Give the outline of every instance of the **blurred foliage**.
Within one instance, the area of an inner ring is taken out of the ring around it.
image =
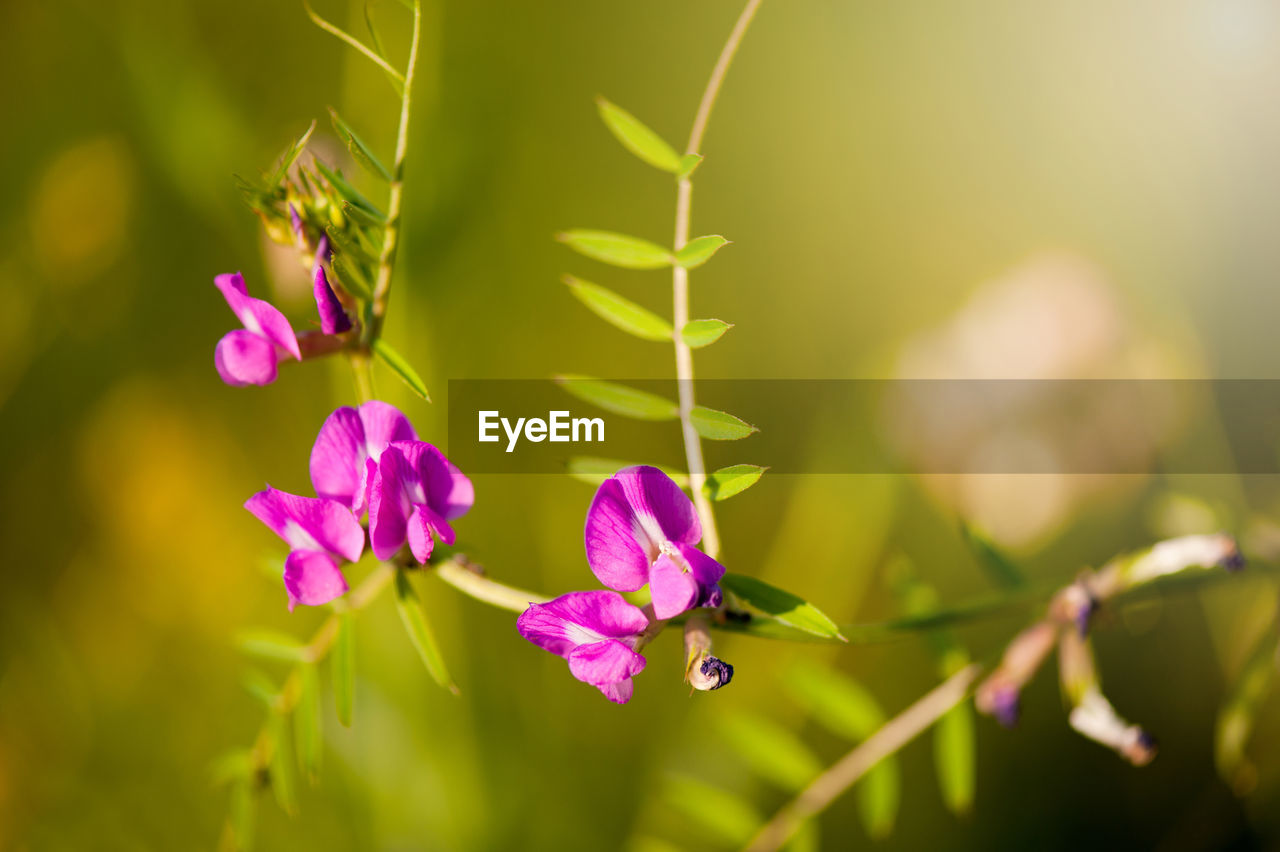
[[[699,843],[683,809],[662,792],[672,775],[724,791],[764,815],[782,801],[781,770],[745,772],[717,728],[746,712],[798,733],[823,765],[849,744],[809,725],[779,687],[798,658],[841,668],[890,712],[935,683],[937,661],[925,640],[855,650],[719,637],[716,652],[737,668],[732,688],[685,698],[677,642],[658,641],[631,705],[617,709],[517,637],[513,619],[426,578],[418,591],[461,697],[441,691],[415,656],[389,596],[356,622],[353,727],[338,725],[332,695],[320,696],[324,770],[317,785],[293,778],[299,819],[211,782],[216,756],[254,736],[262,709],[240,689],[246,663],[232,638],[250,624],[308,637],[324,614],[287,610],[281,585],[256,567],[272,537],[239,507],[267,479],[282,489],[305,490],[307,449],[328,410],[353,396],[345,364],[291,366],[269,391],[227,389],[212,370],[212,346],[233,321],[211,283],[214,274],[241,268],[295,316],[309,315],[305,270],[265,245],[230,176],[255,171],[332,104],[374,150],[388,151],[393,92],[378,71],[315,29],[295,2],[71,1],[0,4],[0,106],[6,202],[0,209],[0,454],[5,586],[0,602],[0,848],[181,848],[213,846],[229,803],[262,848],[617,849],[633,834]],[[1271,377],[1280,137],[1280,10],[1260,0],[936,4],[909,0],[892,4],[765,3],[720,101],[698,173],[696,218],[736,241],[695,276],[694,316],[731,316],[737,328],[697,359],[700,377],[892,376],[903,345],[932,335],[990,283],[1048,248],[1087,262],[1129,336],[1124,364],[1141,374]],[[605,91],[669,140],[685,128],[737,3],[475,3],[428,3],[399,277],[386,334],[434,390],[450,377],[669,376],[670,355],[587,318],[558,281],[567,258],[549,235],[579,223],[636,234],[668,234],[674,191],[645,165],[620,156],[592,101]],[[904,785],[889,848],[948,848],[1264,847],[1276,844],[1280,741],[1275,691],[1233,687],[1275,615],[1274,585],[1245,575],[1233,586],[1156,601],[1096,637],[1112,698],[1161,737],[1161,757],[1136,771],[1067,729],[1052,682],[1033,683],[1016,732],[979,720],[975,807],[958,821],[932,783],[933,750],[922,740],[898,755]],[[839,623],[878,620],[899,611],[882,571],[886,554],[903,551],[944,602],[989,588],[947,490],[884,477],[771,477],[718,508],[726,566],[813,599]],[[1038,583],[1165,535],[1210,523],[1271,542],[1280,489],[1266,478],[1150,476],[1109,479],[1076,500],[1047,478],[968,494],[969,505],[1038,513],[1022,527],[981,528]],[[591,490],[567,477],[478,476],[476,509],[458,527],[464,551],[510,583],[545,590],[579,586],[586,568],[579,535]],[[1215,774],[1214,722],[1229,694],[1256,710],[1235,792]],[[409,414],[424,437],[445,445],[445,395],[428,406],[383,370],[379,390]],[[842,849],[866,837],[852,797],[822,817],[820,843]],[[643,308],[666,314],[666,284],[618,271],[608,284]],[[986,654],[1023,625],[1018,614],[964,629],[963,645]],[[842,424],[795,422],[793,434],[819,458]],[[316,10],[355,31],[363,25],[363,4],[329,1]],[[318,128],[316,141],[336,163],[347,156],[341,139]],[[404,32],[383,28],[388,54],[404,50]],[[1200,510],[1168,512],[1169,493]],[[708,449],[712,468],[740,460]],[[275,685],[287,664],[262,661]]]

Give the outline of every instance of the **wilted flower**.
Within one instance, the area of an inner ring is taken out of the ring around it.
[[[715,690],[727,685],[733,678],[734,667],[709,653],[712,647],[709,625],[706,619],[700,616],[691,616],[685,624],[684,641],[686,668],[685,679],[695,690],[706,691]]]
[[[295,604],[320,605],[339,597],[347,591],[348,585],[335,557],[353,562],[359,559],[363,551],[365,539],[364,530],[349,508],[336,500],[298,496],[269,487],[253,496],[244,504],[247,509],[290,545],[291,551],[285,562],[284,581],[292,609]]]
[[[702,538],[702,530],[693,503],[672,479],[655,467],[635,466],[620,471],[600,485],[589,510],[585,530],[586,553],[590,567],[600,581],[614,590],[630,593],[649,583],[655,618],[668,619],[697,606],[718,606],[722,596],[717,583],[726,570],[714,559],[694,547]]]
[[[597,688],[614,703],[625,704],[633,693],[632,677],[644,669],[647,660],[634,649],[650,622],[643,611],[613,591],[569,592],[545,604],[531,604],[518,620],[517,627],[522,636],[539,647],[565,658],[574,677]]]
[[[280,311],[265,301],[250,297],[242,275],[238,272],[216,276],[215,283],[244,328],[228,332],[219,342],[215,350],[215,365],[223,381],[234,386],[271,384],[276,378],[278,361],[284,356],[302,360],[297,338],[288,321]]]

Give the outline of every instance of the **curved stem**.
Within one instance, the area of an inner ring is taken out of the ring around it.
[[[388,200],[387,223],[372,296],[371,319],[366,325],[362,342],[366,347],[379,337],[390,294],[393,270],[399,238],[402,202],[404,165],[407,153],[411,108],[411,98],[417,63],[421,31],[421,1],[414,0],[411,46],[404,77],[400,116]]]
[[[719,535],[711,503],[705,494],[706,472],[700,438],[692,422],[692,411],[695,405],[693,383],[694,374],[691,350],[680,333],[689,320],[689,283],[688,270],[679,265],[673,265],[673,309],[674,341],[680,420],[689,474],[689,485],[703,528],[703,546],[708,555],[717,558],[720,548]],[[686,149],[686,154],[696,154],[701,146],[711,112],[733,58],[762,0],[748,0],[720,54],[701,98]],[[689,175],[678,179],[673,248],[678,252],[689,240],[691,214],[692,184]]]
[[[744,852],[772,852],[781,848],[805,821],[822,811],[884,758],[896,752],[969,696],[970,691],[982,671],[981,665],[973,664],[962,669],[919,699],[820,775],[760,829],[745,848]]]

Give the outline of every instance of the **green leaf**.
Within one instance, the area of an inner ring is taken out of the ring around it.
[[[397,608],[412,641],[433,679],[440,685],[456,695],[461,693],[445,667],[444,660],[416,593],[411,585],[406,570],[397,569],[395,583]]]
[[[619,329],[646,340],[661,341],[671,339],[673,330],[669,322],[650,311],[601,286],[567,275],[563,280],[574,296],[593,312]]]
[[[273,713],[268,723],[272,748],[269,769],[269,780],[278,805],[291,816],[297,813],[297,786],[294,771],[294,756],[286,717]]]
[[[717,319],[705,319],[703,320],[693,320],[685,324],[681,331],[682,340],[690,347],[696,349],[705,347],[717,341],[733,324]]]
[[[892,757],[876,765],[856,784],[854,790],[860,818],[864,827],[873,840],[882,840],[892,834],[901,798],[901,772],[898,762]]]
[[[303,151],[316,127],[316,122],[313,120],[308,128],[283,154],[278,165],[269,178],[269,184],[274,187],[281,182]]]
[[[935,726],[933,745],[934,764],[943,801],[951,812],[962,815],[970,812],[974,801],[976,778],[976,757],[974,712],[972,704],[966,701],[957,705],[945,714]]]
[[[362,208],[375,217],[385,220],[385,215],[362,194],[346,181],[339,170],[330,169],[318,159],[313,158],[315,167],[339,195],[343,199],[355,206]]]
[[[1246,748],[1256,723],[1256,717],[1275,679],[1275,655],[1280,634],[1273,624],[1257,641],[1219,712],[1215,729],[1215,761],[1218,772],[1225,782],[1242,795],[1256,779],[1256,770],[1246,757]]]
[[[257,805],[254,783],[251,779],[245,779],[235,783],[231,788],[228,819],[235,839],[236,849],[245,852],[252,849],[254,845]]]
[[[767,468],[750,464],[737,464],[717,470],[708,475],[703,491],[712,501],[721,501],[745,491],[759,480]]]
[[[383,165],[370,148],[354,131],[332,106],[328,108],[335,131],[347,146],[354,159],[369,172],[389,183],[394,179],[391,172]]]
[[[251,780],[254,772],[253,755],[252,750],[245,748],[238,748],[225,753],[215,760],[211,766],[210,771],[211,780],[214,786],[219,786],[240,780]]]
[[[982,568],[995,583],[1004,588],[1018,588],[1026,585],[1026,580],[1022,571],[985,535],[967,523],[962,523],[961,530],[964,540]]]
[[[853,742],[863,742],[885,723],[885,715],[872,695],[857,683],[841,673],[817,663],[802,661],[792,666],[784,678],[785,685],[801,704],[805,706],[818,722],[832,732]],[[858,783],[855,788],[860,816],[869,834],[874,838],[886,837],[892,830],[901,796],[900,770],[896,758],[891,756],[877,763]]]
[[[240,632],[236,641],[240,650],[247,654],[263,658],[297,662],[305,660],[307,656],[307,647],[295,637],[281,632],[264,629],[253,629]]]
[[[743,601],[781,622],[797,629],[822,637],[843,639],[836,624],[819,609],[798,596],[775,587],[756,578],[739,574],[727,573],[719,580],[722,586]]]
[[[690,177],[704,159],[701,154],[691,153],[683,156],[680,161],[677,177],[682,179]]]
[[[386,52],[376,27],[373,17],[372,5],[371,0],[365,0],[364,7],[364,14],[366,26],[372,42],[373,50],[382,58],[386,59]]]
[[[349,217],[362,227],[368,228],[380,233],[387,223],[385,216],[368,210],[352,203],[344,200],[341,209],[343,214]]]
[[[794,664],[785,674],[784,683],[793,696],[812,714],[817,721],[833,733],[855,743],[863,741],[879,729],[885,721],[884,714],[872,695],[863,687],[842,673],[821,664],[802,660]]]
[[[822,764],[810,749],[790,730],[764,717],[740,711],[723,718],[718,727],[719,732],[755,773],[787,792],[799,792],[822,771]]]
[[[635,466],[640,463],[588,456],[576,456],[569,459],[567,467],[569,475],[578,480],[597,486],[605,480],[624,468]],[[682,488],[688,485],[688,475],[662,466],[657,466]]]
[[[325,233],[335,251],[334,258],[343,255],[356,266],[367,268],[378,261],[358,239],[355,233],[348,233],[346,229],[332,225],[325,227]]]
[[[318,673],[314,664],[304,664],[299,667],[300,688],[298,700],[294,710],[293,726],[299,767],[313,782],[318,777],[322,752],[321,700]]]
[[[690,413],[693,426],[700,436],[709,440],[738,440],[746,437],[759,430],[734,415],[701,406],[695,406]]]
[[[680,414],[676,403],[657,395],[615,383],[578,375],[556,376],[556,382],[572,395],[607,411],[623,416],[641,420],[658,421],[675,420]]]
[[[359,299],[366,302],[372,299],[372,289],[371,284],[355,263],[351,262],[346,255],[335,254],[330,263],[330,269],[335,275],[338,284],[349,293]]]
[[[318,27],[343,41],[380,67],[387,76],[389,81],[398,93],[403,95],[405,78],[403,74],[391,65],[377,52],[365,45],[352,35],[318,15],[306,0],[302,0],[304,7],[309,17]]]
[[[279,697],[279,689],[275,682],[259,669],[251,668],[246,671],[242,678],[242,683],[245,689],[267,707],[272,710],[278,703]]]
[[[728,240],[719,235],[700,236],[689,242],[675,254],[676,263],[686,269],[692,269],[700,266],[706,262],[725,245],[729,244]]]
[[[424,400],[430,402],[430,396],[424,383],[418,374],[402,355],[401,355],[383,339],[379,338],[373,342],[373,351],[389,367],[417,394]]]
[[[628,112],[601,97],[597,97],[596,101],[601,118],[612,133],[631,153],[650,165],[661,170],[673,173],[680,173],[682,162],[680,155],[663,139]]]
[[[354,627],[351,614],[345,612],[338,615],[338,630],[331,656],[331,671],[337,718],[343,726],[350,727],[352,719],[354,692],[355,650]]]
[[[745,845],[763,821],[751,805],[735,794],[689,776],[670,776],[662,786],[662,796],[671,808],[681,813],[691,822],[698,825],[711,836],[735,848]]]
[[[557,234],[557,239],[579,253],[596,260],[616,266],[633,269],[654,269],[670,266],[675,259],[668,249],[646,240],[611,232],[578,229]]]

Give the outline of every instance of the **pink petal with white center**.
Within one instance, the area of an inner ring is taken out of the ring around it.
[[[265,338],[243,329],[238,329],[227,333],[215,347],[215,366],[222,380],[230,386],[267,385],[277,378],[277,352],[275,346]]]
[[[610,478],[601,484],[594,497],[588,512],[585,528],[585,544],[588,563],[595,576],[605,585],[613,589],[626,592],[638,590],[648,582],[651,561],[658,556],[658,542],[652,542],[640,528],[634,512],[617,478]]]
[[[379,400],[370,400],[361,405],[358,411],[364,430],[366,450],[368,457],[378,460],[384,448],[393,441],[417,441],[417,435],[408,418],[395,407]]]
[[[524,638],[544,649],[561,656],[566,656],[576,646],[611,639],[633,640],[648,627],[649,621],[642,610],[628,602],[618,593],[600,590],[568,593],[544,604],[531,604],[518,619],[517,629]]]
[[[326,553],[306,550],[294,550],[286,559],[283,578],[290,602],[290,609],[297,604],[315,606],[327,603],[344,594],[348,589],[347,581],[333,558]]]
[[[653,566],[650,576],[650,590],[655,618],[666,619],[672,618],[692,608],[699,597],[699,585],[693,574],[684,570],[680,565],[667,554],[663,554]]]
[[[235,273],[230,275],[220,275],[215,278],[215,284],[222,293],[230,308],[246,329],[265,338],[296,359],[301,360],[301,353],[296,336],[289,322],[279,310],[265,301],[248,296],[242,275]]]
[[[358,512],[363,508],[364,496],[365,438],[364,425],[356,409],[344,406],[335,410],[327,417],[318,434],[310,455],[310,478],[318,496],[339,500]]]
[[[685,544],[677,544],[676,549],[686,562],[691,571],[692,575],[699,585],[706,587],[716,585],[726,572],[725,567],[712,557],[692,546]]]
[[[579,646],[570,652],[567,657],[571,674],[579,680],[599,687],[615,683],[640,673],[646,665],[645,658],[618,640],[610,639]]]
[[[360,558],[364,545],[364,531],[349,509],[337,501],[321,498],[310,498],[287,493],[269,487],[254,495],[245,503],[245,507],[295,550],[317,550],[339,555],[352,562]]]
[[[649,466],[636,466],[621,470],[613,477],[621,486],[628,502],[651,539],[664,539],[673,543],[696,544],[701,538],[702,533],[696,510],[691,500],[673,480],[659,469]]]

